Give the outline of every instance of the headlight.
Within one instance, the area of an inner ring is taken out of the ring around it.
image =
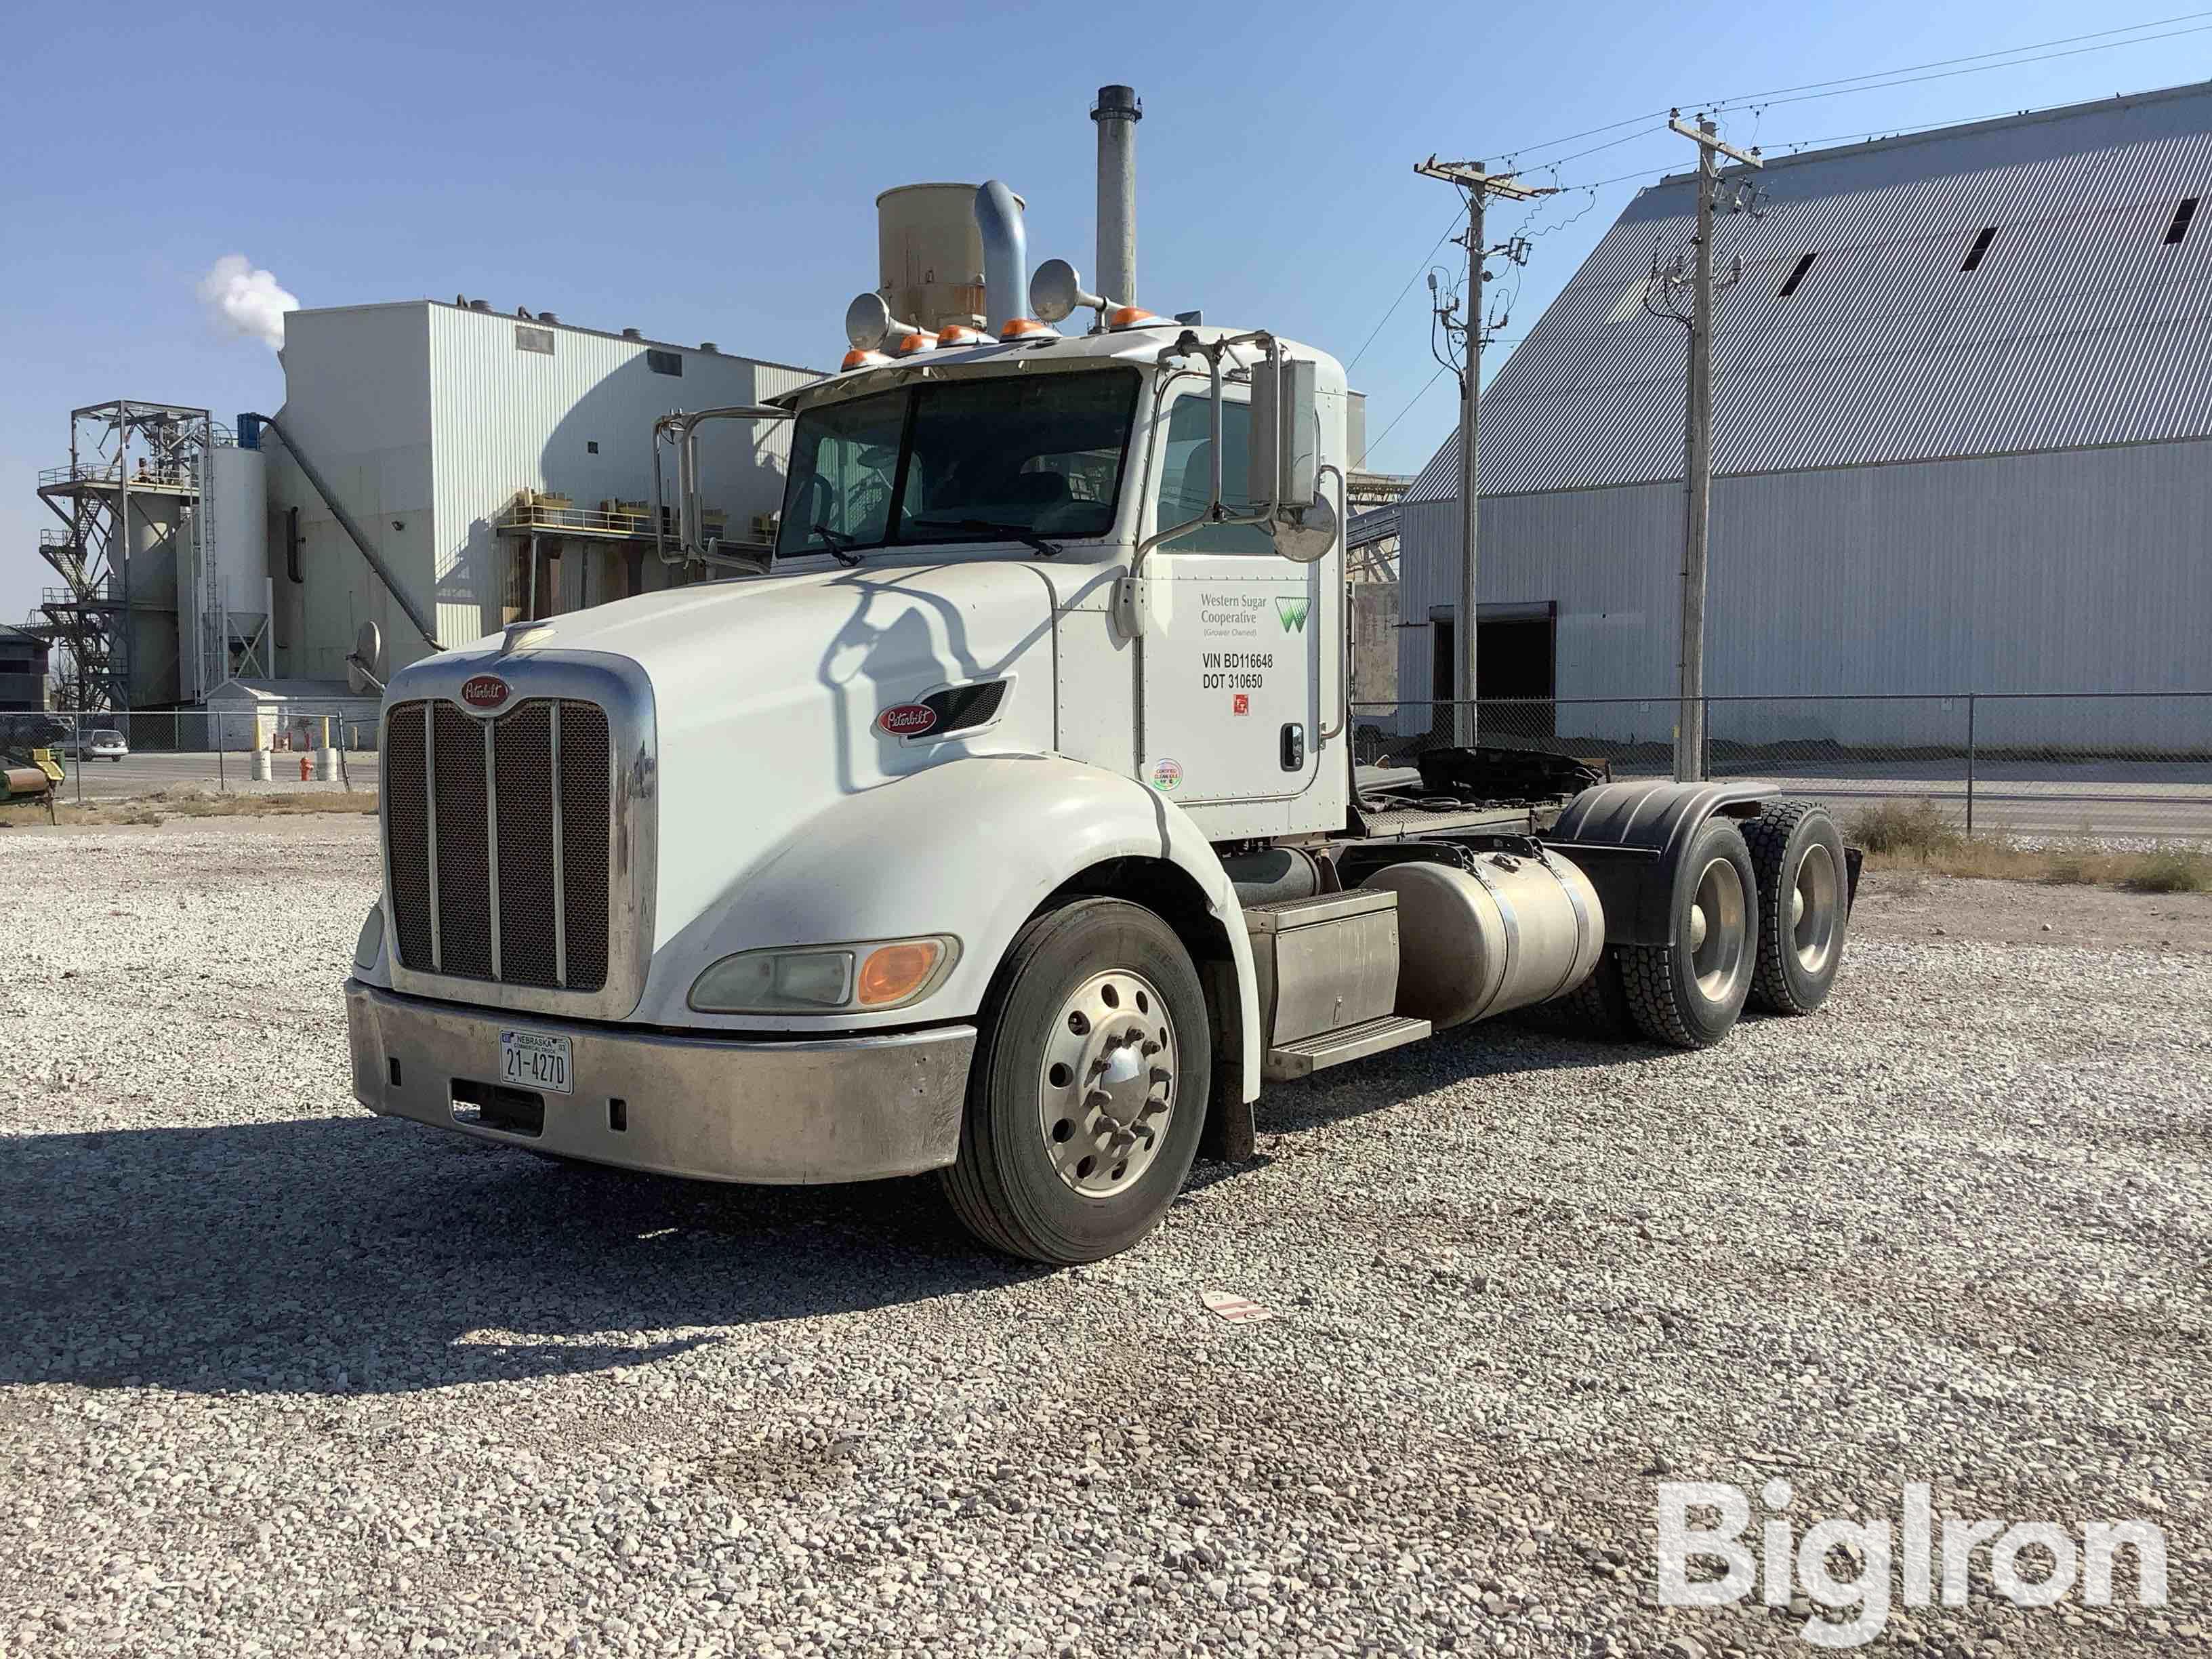
[[[695,1011],[715,1012],[830,1012],[852,1009],[872,1011],[895,1007],[916,1000],[939,983],[958,957],[958,941],[950,935],[826,946],[750,951],[720,959],[701,974],[690,992],[689,1003]]]
[[[357,939],[355,957],[356,965],[364,971],[374,970],[381,957],[384,940],[384,924],[381,907],[380,903],[372,907],[363,922]]]

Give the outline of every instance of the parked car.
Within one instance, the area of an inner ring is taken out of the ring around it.
[[[103,728],[75,733],[64,738],[58,746],[61,753],[74,757],[109,760],[118,763],[131,752],[124,734],[117,730]]]

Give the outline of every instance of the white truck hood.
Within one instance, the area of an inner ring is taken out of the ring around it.
[[[961,755],[1042,752],[1054,746],[1053,581],[1036,566],[996,560],[827,570],[726,582],[648,595],[553,619],[526,652],[616,653],[638,663],[652,682],[656,733],[659,858],[654,947],[678,935],[738,879],[835,800]],[[882,712],[946,687],[999,679],[1013,682],[991,723],[971,732],[896,736],[878,726]]]

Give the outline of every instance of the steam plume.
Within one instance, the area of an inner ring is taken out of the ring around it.
[[[270,270],[252,267],[245,255],[234,253],[219,258],[198,284],[198,294],[216,319],[241,335],[260,339],[275,350],[283,344],[283,313],[299,308],[298,298],[278,284]]]

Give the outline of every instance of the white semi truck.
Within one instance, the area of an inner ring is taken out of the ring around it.
[[[1249,1158],[1261,1089],[1539,1002],[1591,1030],[1695,1048],[1721,1041],[1748,1002],[1787,1015],[1820,1007],[1838,971],[1857,865],[1825,810],[1758,782],[1615,781],[1571,758],[1499,748],[1433,748],[1395,771],[1355,765],[1346,645],[1346,379],[1328,355],[1266,332],[1170,322],[1091,293],[1058,260],[1026,283],[1018,202],[998,183],[979,191],[988,327],[910,328],[872,293],[854,304],[846,367],[765,407],[665,420],[682,497],[679,557],[719,562],[727,577],[527,624],[398,672],[382,711],[384,893],[363,925],[346,994],[356,1093],[373,1110],[561,1158],[732,1182],[842,1182],[939,1171],[954,1212],[988,1245],[1046,1263],[1086,1261],[1128,1248],[1157,1224],[1202,1149]],[[792,419],[788,483],[772,566],[702,538],[694,429],[719,417]]]

